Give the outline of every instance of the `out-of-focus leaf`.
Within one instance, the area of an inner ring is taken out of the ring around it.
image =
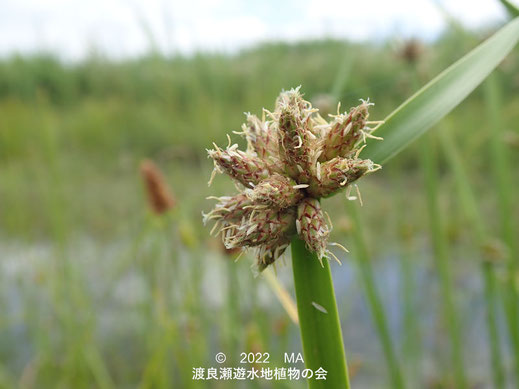
[[[503,5],[507,10],[512,17],[518,17],[519,15],[519,8],[513,4],[508,0],[500,0]]]
[[[384,163],[425,132],[451,111],[473,91],[500,63],[518,42],[519,38],[519,18],[516,18],[503,27],[491,37],[441,73],[389,115],[378,129],[375,135],[383,137],[384,141],[370,140],[362,156],[371,159],[377,163]]]

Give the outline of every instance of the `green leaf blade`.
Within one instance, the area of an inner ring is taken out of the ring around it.
[[[450,112],[470,94],[500,63],[516,45],[519,39],[519,18],[516,18],[503,27],[491,37],[444,71],[422,88],[388,116],[385,121],[377,130],[376,135],[383,137],[384,141],[369,140],[368,145],[362,155],[380,164],[384,163],[390,159],[425,132]]]
[[[510,15],[510,16],[515,17],[519,16],[519,8],[517,7],[508,0],[500,0],[500,1],[507,10]]]
[[[293,273],[299,319],[305,366],[314,371],[322,367],[327,373],[326,380],[317,380],[313,378],[308,381],[308,389],[321,389],[332,388],[349,389],[350,386],[342,335],[330,268],[328,260],[324,260],[322,267],[315,253],[310,252],[300,238],[293,237],[291,244]]]

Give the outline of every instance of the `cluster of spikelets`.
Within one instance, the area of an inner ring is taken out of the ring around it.
[[[261,271],[280,257],[288,246],[292,237],[297,234],[304,240],[308,249],[316,253],[320,261],[330,253],[327,248],[330,228],[321,209],[319,199],[329,196],[353,183],[364,175],[380,168],[370,160],[359,159],[359,155],[367,137],[373,137],[369,125],[377,122],[367,122],[370,103],[364,101],[346,113],[334,115],[330,122],[326,121],[309,102],[305,101],[298,88],[279,94],[274,112],[264,110],[262,120],[249,113],[240,133],[247,141],[247,151],[240,151],[237,144],[231,145],[230,137],[226,150],[217,146],[208,152],[216,165],[210,183],[216,172],[228,174],[236,183],[239,193],[235,195],[215,198],[218,202],[212,211],[204,215],[204,222],[212,220],[216,222],[212,231],[221,235],[226,248],[254,248],[257,258],[257,267]]]

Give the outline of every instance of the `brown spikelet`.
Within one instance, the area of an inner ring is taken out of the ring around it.
[[[159,168],[155,164],[155,163],[147,158],[140,163],[140,172],[144,182],[150,208],[156,214],[163,214],[175,206],[176,202],[174,197],[169,189],[165,179]]]

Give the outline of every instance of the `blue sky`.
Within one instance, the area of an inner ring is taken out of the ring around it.
[[[196,0],[14,0],[0,0],[0,55],[8,55],[14,52],[53,51],[67,59],[80,59],[94,48],[106,55],[117,58],[137,55],[150,49],[150,35],[162,51],[189,53],[199,50],[232,51],[266,40],[297,40],[309,38],[328,37],[348,38],[354,40],[378,39],[389,36],[400,38],[412,37],[431,38],[437,35],[444,25],[443,18],[434,0],[359,0],[355,1],[325,0],[271,0],[255,1],[221,0],[208,1]],[[469,27],[476,27],[505,20],[506,14],[497,0],[437,0],[447,11]]]

